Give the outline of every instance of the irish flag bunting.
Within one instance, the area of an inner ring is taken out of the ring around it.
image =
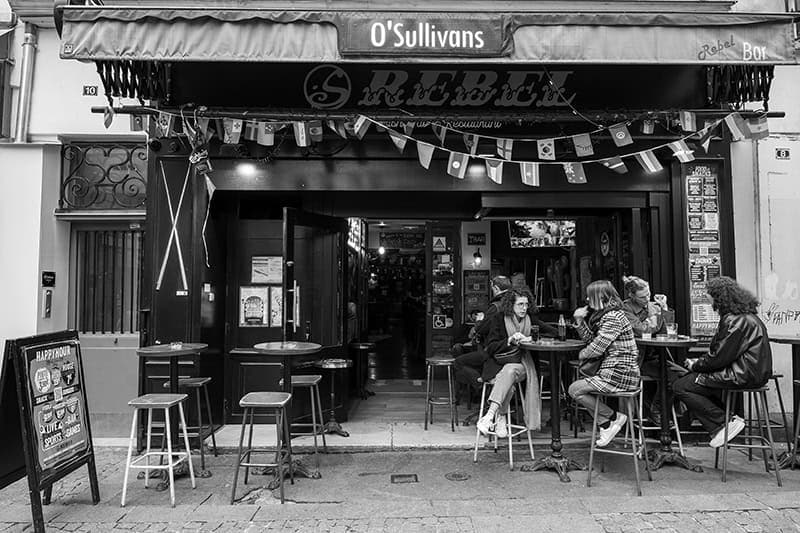
[[[498,184],[502,184],[503,164],[503,160],[493,159],[486,159],[485,162],[486,166],[487,176],[494,182]]]
[[[681,128],[683,131],[687,131],[692,132],[697,131],[697,124],[696,113],[689,111],[680,111],[679,116]]]
[[[434,150],[434,146],[430,144],[421,141],[417,141],[417,148],[419,161],[421,166],[427,170],[430,166]]]
[[[388,130],[389,135],[392,141],[399,151],[403,153],[407,141],[406,137],[392,130]]]
[[[684,163],[693,161],[695,158],[692,150],[690,150],[688,146],[684,140],[680,140],[669,143],[669,148],[673,151],[673,155],[681,162]]]
[[[563,168],[568,182],[574,184],[584,184],[587,182],[584,169],[582,163],[572,162],[562,163]]]
[[[739,113],[734,112],[726,116],[724,120],[731,134],[732,139],[735,141],[740,141],[746,138],[747,127],[744,120]]]
[[[529,186],[540,186],[539,167],[538,163],[532,162],[521,162],[519,165],[522,183]]]
[[[467,154],[456,152],[451,152],[448,161],[448,166],[447,173],[459,179],[464,179],[466,172],[469,158]]]
[[[634,154],[635,158],[643,168],[649,172],[656,172],[663,169],[662,165],[660,163],[656,157],[653,152],[648,150],[640,153]]]
[[[512,159],[512,154],[514,141],[511,139],[497,139],[496,144],[497,154],[504,159],[508,160]]]

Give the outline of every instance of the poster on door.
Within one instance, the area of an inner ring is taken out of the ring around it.
[[[721,275],[722,268],[720,236],[718,179],[720,175],[720,161],[696,161],[691,164],[682,165],[686,187],[686,213],[689,292],[690,314],[689,321],[690,335],[701,340],[708,340],[716,332],[719,318],[705,289],[707,281]]]

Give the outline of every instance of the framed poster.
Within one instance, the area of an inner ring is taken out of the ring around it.
[[[282,287],[273,286],[269,288],[269,311],[270,315],[269,322],[269,327],[282,327],[282,318],[283,302]]]
[[[265,327],[269,326],[269,287],[251,286],[241,286],[240,291],[239,314],[239,327]]]
[[[266,284],[282,284],[282,256],[253,256],[251,259],[251,283]]]

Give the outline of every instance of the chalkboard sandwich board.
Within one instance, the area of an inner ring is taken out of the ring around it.
[[[35,533],[44,532],[41,491],[45,491],[44,503],[49,504],[53,483],[84,465],[88,467],[93,504],[100,500],[87,406],[86,393],[79,338],[76,331],[65,331],[7,341],[0,369],[0,432],[0,489],[27,475]]]

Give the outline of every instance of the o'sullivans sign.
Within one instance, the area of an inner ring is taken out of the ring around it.
[[[347,18],[339,27],[343,34],[340,38],[340,51],[342,55],[387,56],[457,56],[494,57],[503,55],[505,43],[503,22],[501,17],[479,18],[464,16],[442,17],[428,17],[421,14],[412,18],[397,17],[387,14],[383,16],[372,16],[361,18]]]

